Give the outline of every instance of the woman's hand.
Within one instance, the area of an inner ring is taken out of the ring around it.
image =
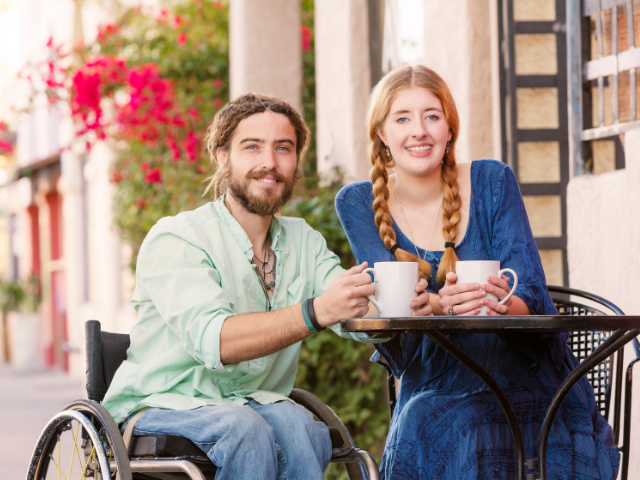
[[[509,287],[509,278],[504,275],[500,278],[491,276],[486,280],[490,283],[482,285],[482,289],[486,292],[495,295],[498,299],[500,301],[506,297],[511,291]],[[509,315],[513,298],[512,296],[509,300],[502,305],[488,298],[484,301],[487,308],[487,315]]]
[[[432,307],[430,303],[429,293],[426,290],[428,283],[426,279],[420,279],[416,287],[416,292],[420,294],[411,301],[411,307],[415,309],[412,314],[414,316],[428,316],[433,315]]]
[[[439,290],[439,305],[445,315],[477,315],[480,311],[480,307],[486,304],[486,291],[482,289],[480,285],[476,283],[456,284],[457,277],[455,273],[449,272],[446,277],[445,285]]]

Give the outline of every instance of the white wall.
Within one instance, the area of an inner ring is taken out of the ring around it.
[[[135,320],[135,313],[129,303],[134,284],[126,265],[128,261],[113,223],[112,206],[114,187],[109,181],[109,171],[113,156],[110,146],[103,143],[96,145],[88,155],[88,161],[83,165],[83,146],[73,144],[73,126],[63,107],[51,108],[44,98],[40,97],[32,114],[22,116],[18,124],[17,159],[20,166],[28,165],[48,157],[58,155],[63,147],[74,147],[61,153],[61,175],[56,185],[42,183],[35,187],[41,194],[31,199],[31,181],[26,178],[10,186],[8,212],[19,214],[23,247],[18,252],[21,277],[27,277],[31,268],[30,233],[26,207],[49,190],[56,189],[62,195],[64,254],[61,264],[65,275],[65,294],[70,370],[73,375],[85,376],[84,341],[84,322],[89,319],[99,319],[106,331],[127,332]],[[41,0],[20,3],[22,30],[22,64],[39,62],[47,58],[46,42],[53,35],[55,44],[64,43],[68,46],[82,37],[86,44],[94,39],[99,25],[112,21],[112,15],[97,2],[83,2],[80,16],[75,9],[78,4],[73,0]],[[47,219],[41,218],[41,248],[44,274],[46,270],[48,228]],[[18,98],[13,100],[13,104],[24,105],[30,93],[26,81],[17,85]],[[43,208],[40,213],[43,218],[47,210],[45,204],[41,202]],[[156,0],[143,2],[148,5],[156,5]],[[47,314],[46,303],[42,307],[43,314]],[[83,197],[83,182],[86,193]],[[45,321],[45,334],[48,327]]]
[[[567,188],[568,253],[570,285],[602,296],[614,302],[628,314],[640,315],[640,229],[640,188],[640,129],[625,134],[625,148],[626,168],[600,175],[582,175],[571,180]]]

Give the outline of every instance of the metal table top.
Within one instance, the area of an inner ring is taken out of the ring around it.
[[[574,315],[540,316],[440,316],[418,317],[384,318],[370,318],[352,319],[341,322],[342,330],[346,332],[359,332],[372,334],[390,332],[422,332],[430,330],[437,330],[443,333],[541,333],[583,331],[612,331],[620,329],[626,330],[640,328],[640,316],[623,315]]]

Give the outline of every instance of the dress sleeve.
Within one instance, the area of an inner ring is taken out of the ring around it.
[[[220,331],[225,320],[234,314],[232,298],[221,288],[221,277],[205,251],[173,231],[159,230],[149,234],[140,251],[137,264],[136,277],[140,287],[146,292],[147,301],[152,302],[162,318],[179,338],[183,347],[194,359],[209,369],[216,370],[222,368],[220,357]]]
[[[371,268],[375,262],[396,261],[395,257],[385,246],[375,225],[372,207],[372,201],[360,192],[356,191],[356,186],[364,185],[371,189],[369,183],[363,184],[353,184],[342,189],[337,196],[335,202],[337,212],[358,263],[367,262]],[[380,356],[384,358],[396,378],[400,378],[418,349],[423,339],[423,335],[402,333],[386,340],[380,340],[375,345],[376,351],[370,360],[380,363]]]
[[[515,176],[507,166],[504,171],[502,188],[498,195],[494,195],[494,209],[492,223],[492,238],[491,245],[493,257],[500,261],[501,268],[511,268],[518,274],[519,282],[515,295],[522,299],[533,315],[556,315],[557,311],[547,290],[545,277],[537,247],[529,223],[524,204]],[[510,279],[510,285],[514,284]]]
[[[512,268],[518,275],[519,283],[514,294],[523,300],[533,315],[558,315],[557,311],[547,289],[545,276],[536,244],[530,226],[521,194],[514,174],[510,168],[505,167],[502,188],[494,190],[493,195],[494,208],[492,222],[492,235],[491,244],[493,258],[498,259],[502,268]],[[537,344],[541,342],[546,343],[557,367],[561,368],[564,358],[564,352],[568,334],[524,335],[502,334],[503,338],[535,360],[538,351]],[[514,285],[511,279],[509,285]]]

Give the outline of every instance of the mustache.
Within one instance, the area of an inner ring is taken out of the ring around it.
[[[285,183],[289,183],[289,180],[285,176],[278,172],[274,170],[261,170],[259,171],[252,171],[248,172],[245,176],[246,179],[260,179],[269,176],[273,177],[277,182]]]

